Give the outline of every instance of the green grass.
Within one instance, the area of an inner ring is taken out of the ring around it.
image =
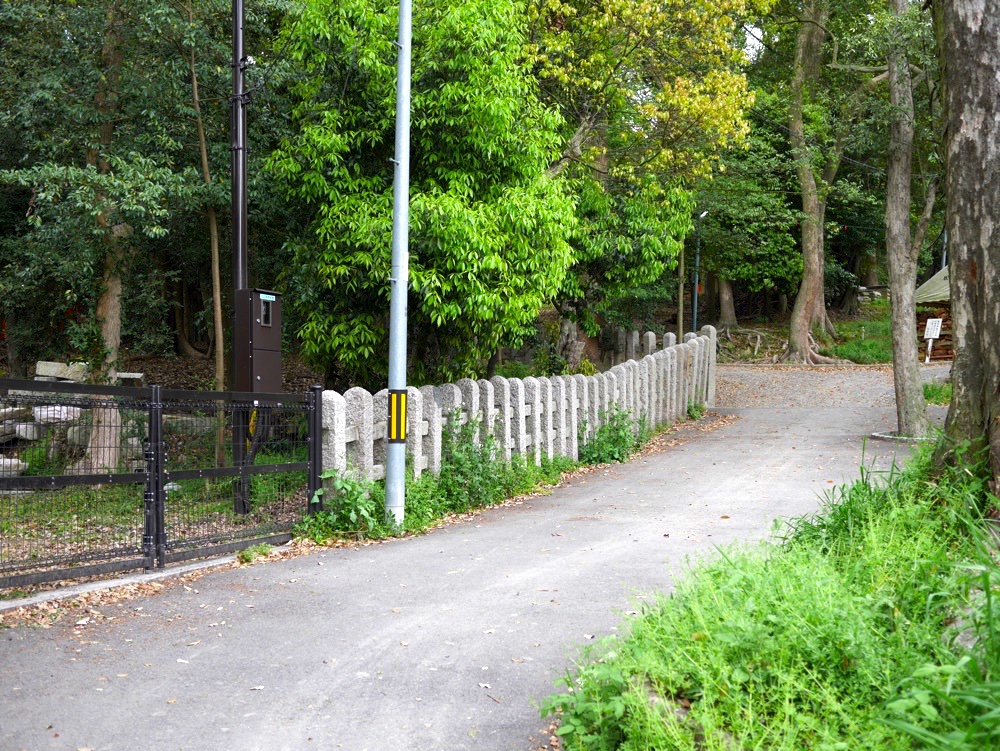
[[[923,391],[925,399],[929,404],[940,405],[946,405],[950,404],[952,396],[952,387],[951,383],[945,382],[930,382],[923,384]]]
[[[838,322],[836,342],[820,348],[821,354],[831,357],[846,359],[859,364],[891,363],[893,358],[892,353],[892,337],[889,302],[885,300],[876,300],[865,306],[861,314],[855,319]]]
[[[664,596],[629,622],[623,639],[611,638],[585,652],[579,669],[565,678],[566,691],[544,703],[542,713],[558,715],[566,749],[594,751],[653,749],[884,750],[924,747],[970,750],[1000,747],[1000,613],[994,602],[1000,571],[986,544],[981,512],[989,497],[980,464],[972,461],[934,476],[925,453],[906,470],[879,482],[868,476],[832,494],[820,514],[792,522],[783,544],[727,549],[691,567],[670,596]],[[964,628],[979,637],[971,651],[958,645],[955,637]]]
[[[273,548],[270,544],[262,543],[261,544],[253,545],[239,551],[236,556],[238,561],[243,564],[248,564],[252,563],[258,558],[268,556]]]

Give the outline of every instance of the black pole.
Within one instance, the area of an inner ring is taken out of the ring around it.
[[[247,287],[247,189],[246,141],[247,131],[244,77],[247,60],[244,55],[244,0],[232,0],[232,51],[231,142],[232,253],[233,257],[233,356],[232,383],[237,390],[249,376],[249,362],[239,360],[244,349],[237,344],[248,340],[250,322],[247,316],[238,314],[241,309],[239,302]],[[234,467],[241,468],[245,466],[250,411],[234,401],[232,416],[232,461]],[[234,479],[234,513],[243,514],[249,512],[248,477],[242,474]]]
[[[232,0],[233,43],[232,72],[233,91],[231,99],[231,190],[232,212],[233,292],[247,288],[247,185],[246,142],[247,132],[244,78],[247,61],[244,56],[243,30],[245,17],[243,0]]]
[[[313,385],[310,389],[308,397],[309,415],[308,429],[309,465],[307,488],[308,504],[308,512],[323,510],[322,497],[315,494],[322,486],[321,474],[322,470],[322,402],[323,386]]]

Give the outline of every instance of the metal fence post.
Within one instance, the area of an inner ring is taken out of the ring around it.
[[[167,537],[165,526],[165,484],[164,480],[165,464],[165,448],[163,442],[163,406],[160,386],[155,385],[151,387],[150,424],[150,445],[152,450],[154,466],[153,479],[154,539],[155,554],[157,567],[164,568],[165,562]]]
[[[146,562],[145,566],[146,570],[152,569],[155,563],[156,553],[157,525],[156,501],[157,497],[157,486],[161,481],[157,466],[157,449],[156,442],[157,426],[162,415],[158,415],[154,405],[159,401],[154,395],[158,395],[158,386],[152,386],[150,399],[147,403],[148,431],[148,438],[144,452],[146,479],[144,494],[144,527],[142,545],[142,552]]]
[[[308,395],[308,458],[309,463],[307,487],[307,499],[308,513],[322,509],[322,497],[315,494],[321,487],[322,455],[322,432],[323,386],[315,385],[310,388]]]

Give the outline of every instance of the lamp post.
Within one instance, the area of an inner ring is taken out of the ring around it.
[[[701,224],[703,219],[709,212],[706,210],[697,216],[696,241],[696,251],[694,275],[694,283],[692,309],[692,331],[697,334],[698,307],[699,293],[700,249],[701,251]]]

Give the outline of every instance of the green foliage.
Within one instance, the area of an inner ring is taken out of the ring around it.
[[[581,425],[579,431],[580,447],[579,451],[580,461],[585,464],[599,464],[625,462],[650,439],[650,431],[644,421],[637,430],[630,413],[615,405],[611,410],[601,412],[601,424],[590,438],[586,438],[586,423]]]
[[[784,118],[781,101],[771,92],[762,88],[755,92],[754,116],[750,120],[750,133],[744,146],[726,150],[710,180],[701,181],[697,189],[697,212],[708,211],[701,221],[702,271],[712,271],[752,292],[774,289],[791,295],[796,289],[802,275],[802,256],[796,242],[796,225],[801,219],[801,214],[790,199],[797,187],[793,160],[787,152],[786,133],[780,124]],[[685,245],[689,267],[693,267],[696,236],[689,236]]]
[[[942,405],[946,405],[950,404],[952,397],[952,384],[949,382],[929,382],[923,384],[923,392],[926,400],[929,404]]]
[[[348,537],[360,540],[385,535],[386,527],[384,521],[384,489],[380,500],[373,483],[357,479],[351,473],[323,472],[324,487],[317,491],[311,502],[310,513],[294,527],[297,535],[319,543],[338,537]]]
[[[828,257],[825,259],[824,276],[824,291],[827,307],[838,301],[847,293],[857,287],[858,279],[855,275],[849,272],[833,259]]]
[[[562,185],[544,173],[558,154],[560,119],[539,102],[537,86],[522,62],[523,18],[515,1],[450,4],[439,1],[415,7],[413,61],[409,322],[418,380],[444,379],[473,374],[500,344],[517,344],[530,330],[539,309],[557,290],[573,257],[567,238],[574,225],[573,204]],[[302,322],[298,332],[306,357],[344,382],[372,385],[384,380],[389,283],[395,74],[395,9],[365,0],[342,7],[327,0],[313,0],[288,22],[281,37],[285,52],[304,72],[293,88],[297,100],[291,114],[298,131],[271,156],[268,167],[284,184],[290,199],[307,202],[313,212],[310,238],[290,248],[296,258],[288,273],[289,303]]]
[[[236,557],[238,562],[245,565],[253,563],[259,558],[265,558],[269,556],[273,548],[270,544],[262,543],[261,544],[253,545],[243,549],[238,552]]]
[[[704,404],[696,401],[692,401],[688,403],[687,414],[690,420],[699,420],[704,416],[706,409]]]
[[[914,740],[933,748],[967,749],[991,747],[1000,732],[996,687],[1000,668],[1000,645],[992,593],[1000,581],[1000,569],[988,548],[979,510],[990,498],[981,461],[964,454],[958,465],[931,479],[930,451],[925,451],[905,470],[877,480],[869,475],[831,494],[819,513],[792,522],[784,544],[730,549],[695,565],[674,589],[632,621],[623,639],[610,639],[585,652],[583,666],[563,680],[568,692],[551,697],[542,707],[545,714],[559,713],[566,749],[712,748],[825,749],[911,749]],[[978,637],[971,652],[954,642],[962,628]],[[966,613],[954,627],[956,613]]]
[[[849,360],[860,364],[891,363],[893,358],[891,323],[888,301],[875,301],[866,306],[857,318],[839,323],[837,331],[837,342],[820,348],[821,354]]]
[[[518,378],[522,379],[533,374],[532,369],[526,364],[516,360],[510,360],[497,366],[497,375],[507,378]]]
[[[582,357],[578,366],[572,370],[572,374],[580,374],[586,376],[591,376],[599,374],[600,372],[596,366],[586,357]]]

